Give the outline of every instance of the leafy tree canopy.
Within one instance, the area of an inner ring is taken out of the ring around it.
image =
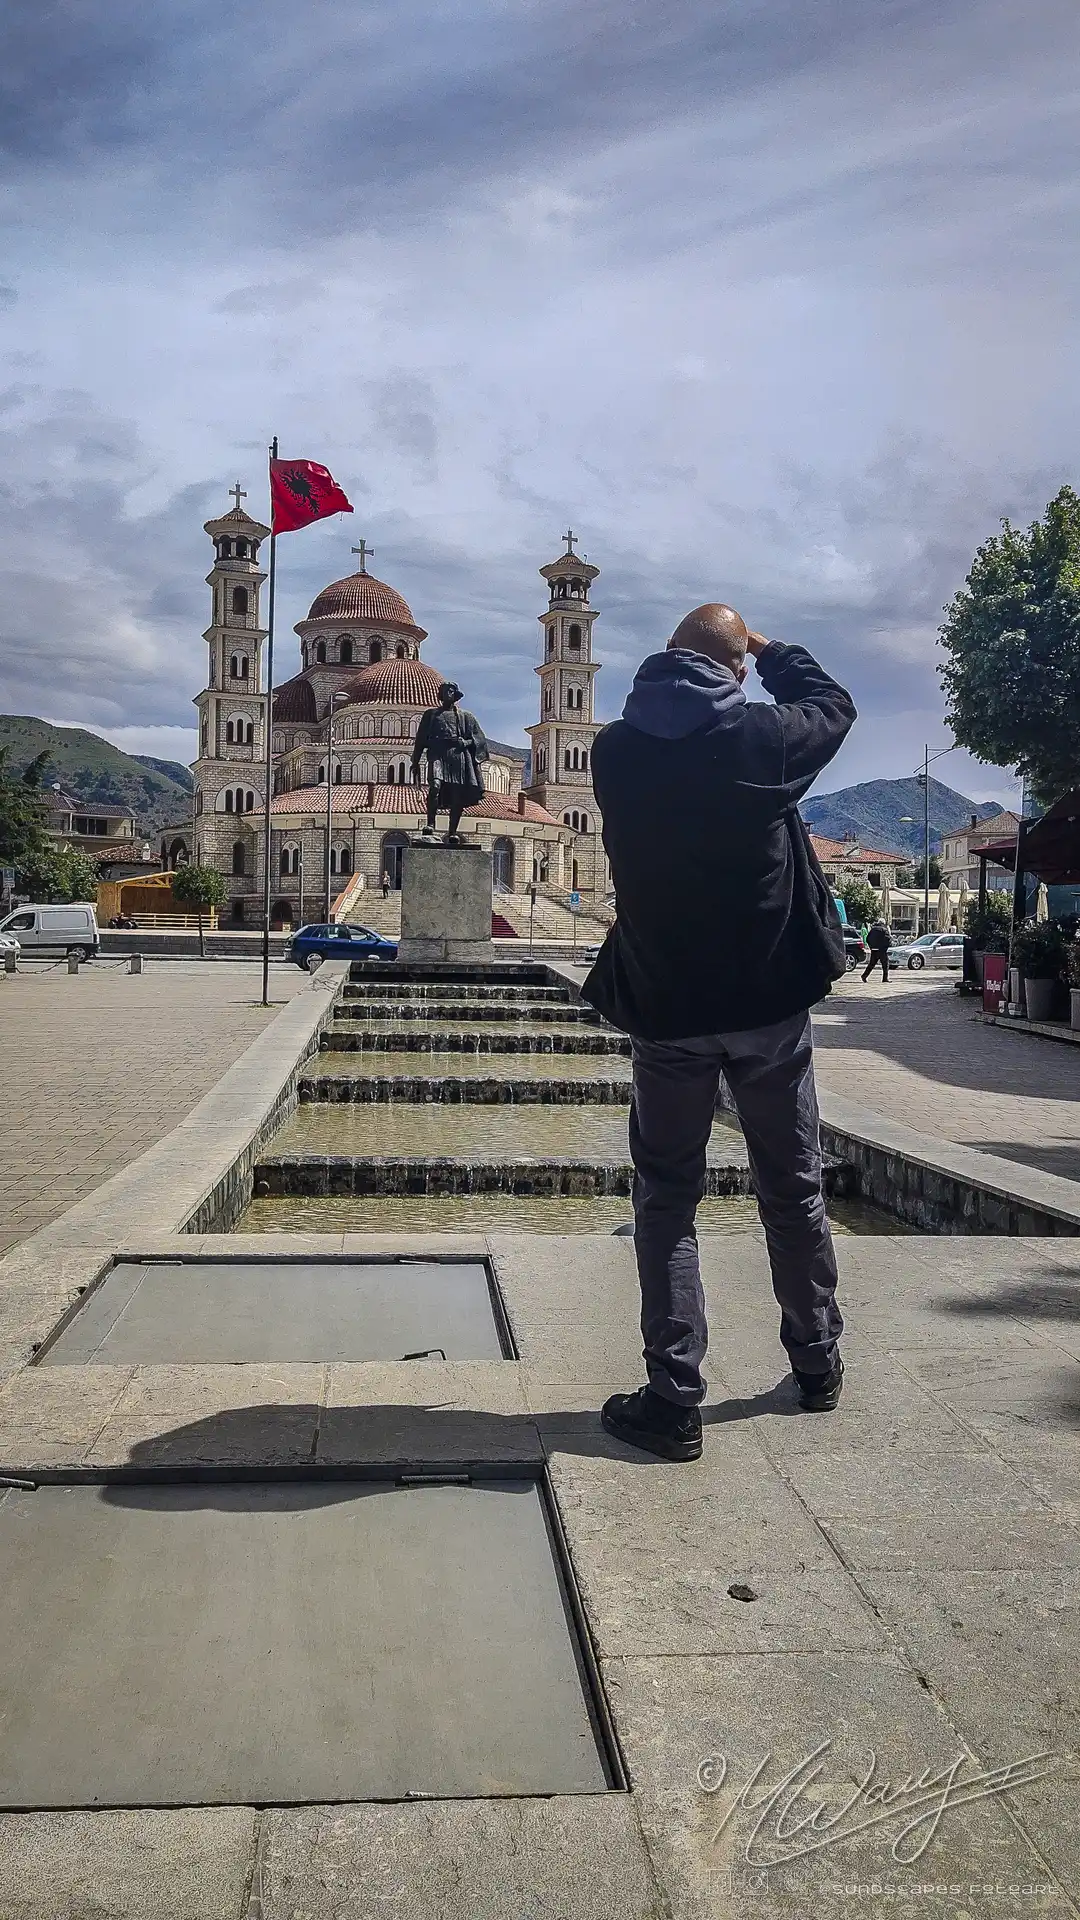
[[[902,887],[921,887],[925,885],[924,874],[925,861],[920,859],[910,867],[900,870],[897,875],[897,884]],[[931,886],[936,887],[940,885],[942,874],[940,859],[932,853],[929,860],[929,878]]]
[[[857,927],[876,918],[879,910],[877,895],[867,882],[857,877],[842,882],[838,888],[838,893],[843,902],[849,923]]]
[[[1046,803],[1080,781],[1080,497],[1066,485],[1049,504],[1044,517],[1022,531],[1004,520],[1001,534],[986,541],[977,551],[967,581],[948,608],[940,636],[947,658],[940,674],[948,703],[948,720],[957,741],[985,762],[1012,767],[1027,777],[1039,799]]]
[[[41,755],[20,775],[11,772],[6,751],[0,749],[0,864],[15,868],[21,884],[29,862],[47,857],[54,847],[46,829],[46,811],[39,790],[47,756]]]
[[[222,874],[214,867],[189,863],[178,868],[173,876],[172,891],[175,900],[199,913],[208,912],[221,906],[226,896],[226,885]]]

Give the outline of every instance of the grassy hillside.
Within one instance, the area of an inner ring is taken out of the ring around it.
[[[47,779],[56,779],[77,798],[90,803],[118,802],[134,809],[138,832],[152,839],[161,827],[186,820],[190,809],[191,775],[179,764],[146,756],[130,756],[93,733],[80,728],[58,727],[33,717],[0,715],[0,749],[7,748],[10,767],[20,772],[44,751],[49,754]]]
[[[865,846],[881,851],[903,851],[919,857],[923,851],[924,803],[922,787],[914,777],[904,779],[867,782],[834,793],[812,795],[801,803],[801,812],[808,825],[825,837],[840,840],[855,834]],[[977,803],[930,777],[931,851],[939,851],[942,835],[967,826],[973,813],[984,819],[1001,811],[995,803]]]

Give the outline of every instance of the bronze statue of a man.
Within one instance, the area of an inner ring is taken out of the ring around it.
[[[428,792],[426,838],[434,835],[436,816],[440,810],[449,810],[449,825],[445,844],[460,846],[466,844],[457,830],[463,809],[480,801],[485,791],[480,765],[490,757],[485,735],[474,715],[458,707],[463,692],[453,682],[446,682],[439,690],[439,707],[424,711],[419,721],[412,751],[412,769],[414,780],[423,754],[428,756]]]

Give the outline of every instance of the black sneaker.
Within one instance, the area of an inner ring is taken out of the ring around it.
[[[807,1411],[830,1411],[835,1409],[841,1395],[844,1371],[842,1360],[838,1353],[833,1366],[827,1373],[804,1373],[793,1367],[792,1372],[799,1391],[800,1404]]]
[[[702,1427],[698,1407],[679,1407],[646,1386],[631,1394],[617,1394],[608,1399],[601,1411],[601,1421],[607,1431],[626,1443],[670,1460],[691,1461],[702,1455]]]

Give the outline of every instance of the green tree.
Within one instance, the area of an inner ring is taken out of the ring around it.
[[[205,958],[203,914],[220,908],[226,897],[226,883],[220,872],[214,867],[190,863],[178,868],[173,876],[172,887],[173,898],[180,904],[192,908],[198,914],[198,922],[200,957]]]
[[[48,859],[55,849],[46,828],[46,810],[39,790],[48,755],[42,754],[28,766],[22,775],[14,774],[9,767],[7,751],[0,748],[0,864],[15,868],[20,884],[27,879],[34,862]]]
[[[947,718],[957,741],[987,763],[1011,767],[1026,776],[1039,799],[1047,803],[1080,780],[1080,497],[1065,485],[1026,532],[1003,520],[1002,533],[987,540],[977,551],[965,585],[947,608],[940,639],[948,657],[940,672],[948,704]]]
[[[859,878],[842,880],[838,888],[839,896],[843,902],[849,923],[855,926],[866,924],[878,916],[879,907],[877,895],[867,882]]]
[[[61,901],[96,902],[99,878],[98,869],[90,857],[80,849],[49,841],[43,848],[24,857],[21,870],[23,884],[39,901]]]

